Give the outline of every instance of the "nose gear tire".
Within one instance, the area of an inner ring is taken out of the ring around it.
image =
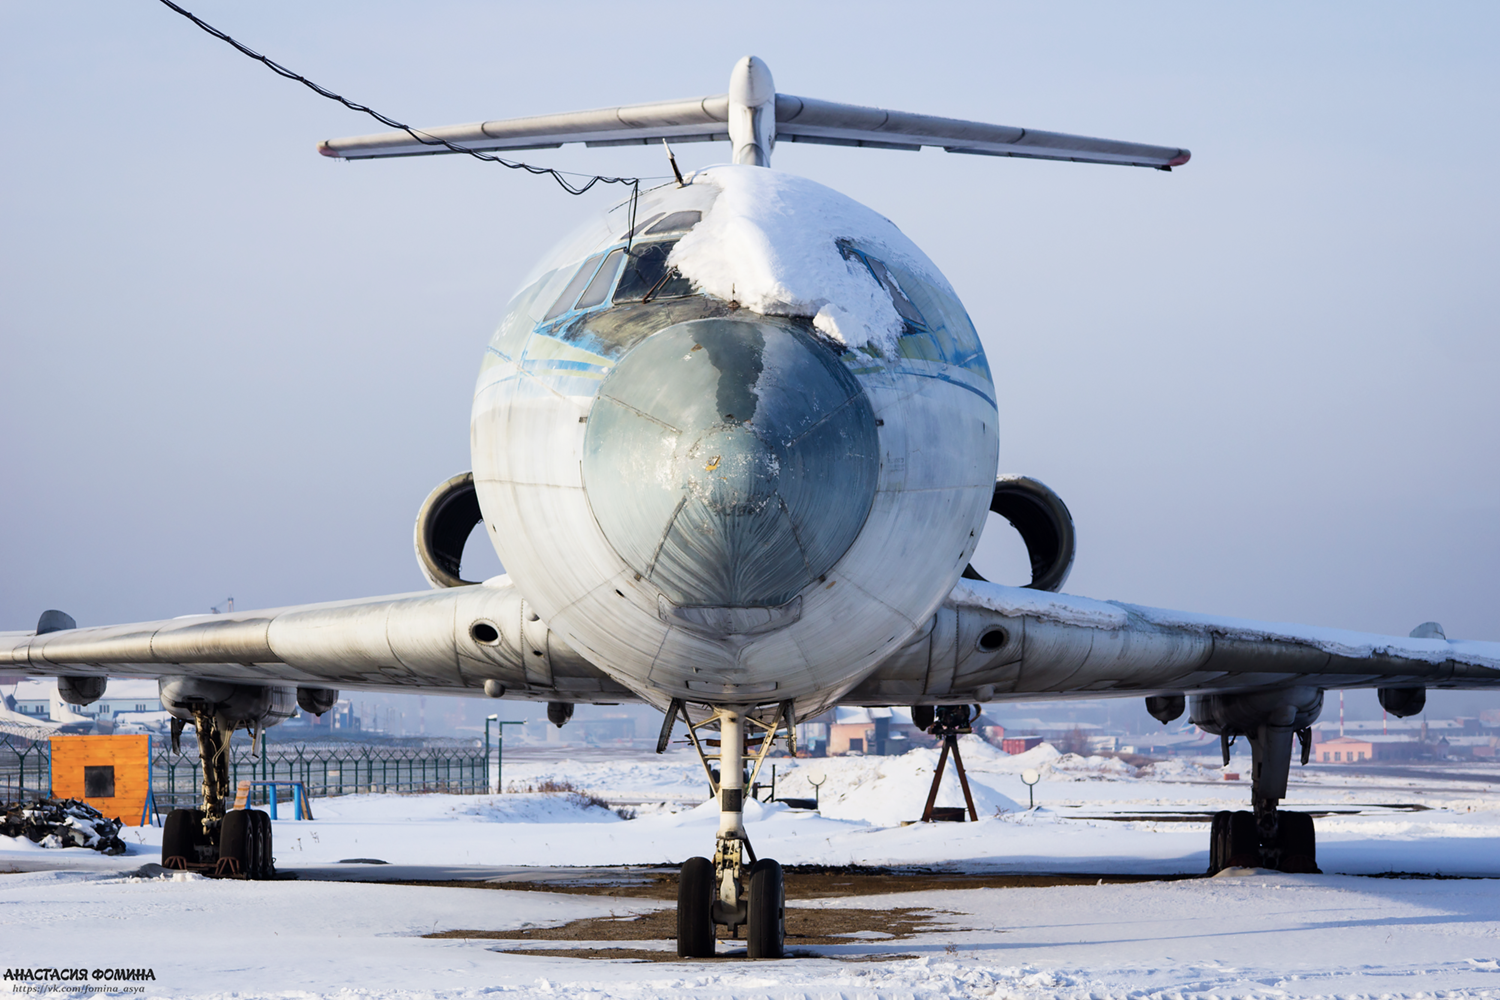
[[[715,955],[715,928],[712,916],[712,906],[714,894],[714,865],[708,858],[692,857],[682,865],[679,877],[677,917],[677,956],[683,958],[707,958]]]
[[[749,870],[747,901],[747,957],[751,959],[778,959],[783,957],[784,939],[784,877],[782,867],[775,860],[761,859],[752,864]]]

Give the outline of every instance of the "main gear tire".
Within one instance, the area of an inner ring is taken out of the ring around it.
[[[226,812],[220,827],[219,859],[214,873],[221,876],[233,876],[254,877],[255,861],[256,835],[251,810],[231,810]]]
[[[1284,811],[1278,811],[1278,821],[1277,846],[1279,850],[1280,870],[1288,873],[1321,874],[1316,862],[1316,837],[1313,818],[1310,814]]]
[[[1211,820],[1208,875],[1215,875],[1225,867],[1228,854],[1228,828],[1230,823],[1231,811],[1223,810],[1216,813]]]
[[[250,879],[267,880],[274,877],[274,867],[272,853],[272,826],[269,814],[259,810],[249,810],[253,843],[250,864]]]
[[[164,867],[185,869],[189,865],[201,863],[199,847],[205,840],[202,828],[203,812],[196,809],[172,809],[163,824],[161,863]]]
[[[1225,828],[1223,868],[1257,868],[1262,866],[1259,833],[1254,814],[1248,811],[1236,811],[1231,814]]]

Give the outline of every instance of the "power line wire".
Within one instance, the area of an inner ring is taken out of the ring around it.
[[[457,144],[442,138],[426,134],[364,105],[352,101],[313,82],[252,49],[170,0],[160,0],[164,5],[188,19],[204,31],[230,45],[246,56],[260,62],[279,75],[302,84],[320,96],[337,102],[350,109],[370,116],[388,127],[406,132],[416,141],[424,145],[441,146],[453,152],[466,154],[482,161],[497,163],[513,170],[523,170],[534,175],[550,175],[568,194],[581,195],[599,183],[629,185],[632,189],[632,220],[634,216],[634,203],[638,197],[641,178],[577,174],[589,178],[580,185],[573,184],[561,171],[510,160]]]

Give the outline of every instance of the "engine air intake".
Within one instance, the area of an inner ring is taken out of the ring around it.
[[[1076,540],[1071,514],[1059,496],[1040,481],[1027,476],[1003,475],[997,478],[989,510],[1005,517],[1020,534],[1028,552],[1032,576],[1027,588],[1053,592],[1060,590],[1069,574],[1076,550]],[[965,578],[982,581],[986,579],[969,564],[961,575]]]
[[[431,492],[420,508],[415,527],[414,540],[420,568],[432,587],[436,589],[469,586],[476,582],[462,579],[460,575],[461,563],[465,544],[474,527],[483,520],[471,472],[465,472],[444,482]]]

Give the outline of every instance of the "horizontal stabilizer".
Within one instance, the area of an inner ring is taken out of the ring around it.
[[[443,142],[476,151],[507,151],[555,147],[580,142],[593,146],[644,144],[657,142],[734,141],[735,162],[768,163],[768,148],[757,159],[741,155],[744,143],[800,142],[910,150],[932,145],[952,152],[1149,167],[1169,169],[1187,162],[1191,154],[1185,149],[1087,137],[865,107],[774,93],[768,68],[758,59],[747,57],[736,66],[729,93],[714,96],[432,128],[327,140],[317,146],[324,156],[357,159],[457,152]]]
[[[788,141],[915,150],[923,146],[941,147],[950,152],[1163,168],[1186,164],[1191,154],[1184,149],[1110,140],[864,107],[778,94],[776,100],[776,132],[779,141]]]
[[[420,130],[416,133],[429,141],[424,144],[403,130],[320,142],[318,148],[323,155],[351,159],[435,154],[455,152],[436,141],[441,139],[474,151],[496,151],[554,148],[566,143],[584,142],[590,145],[643,144],[668,139],[675,142],[727,140],[728,95],[714,97],[644,104],[442,127]]]

